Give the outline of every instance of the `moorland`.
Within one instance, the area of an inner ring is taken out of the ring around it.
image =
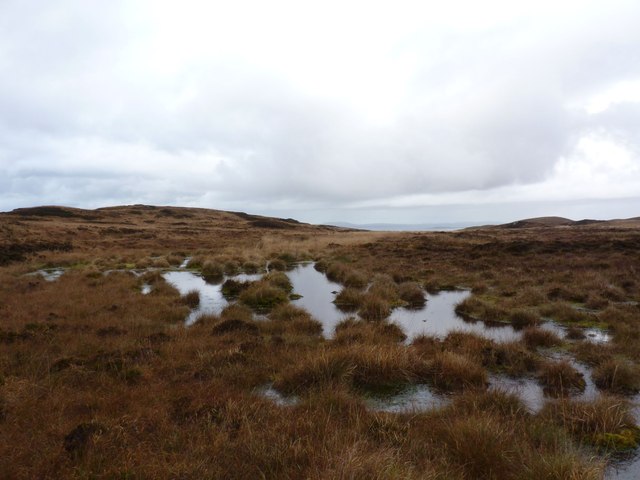
[[[0,214],[0,478],[105,478],[116,479],[169,478],[450,479],[598,479],[615,476],[612,466],[635,462],[640,436],[635,409],[640,382],[640,219],[602,222],[544,218],[450,232],[371,232],[216,210],[136,205],[88,210],[52,206],[20,209]],[[409,334],[393,320],[394,311],[417,311],[452,290],[469,292],[454,310],[464,324],[514,331],[507,339],[462,329],[441,335]],[[336,286],[333,303],[345,316],[327,335],[322,320],[305,309],[290,275],[304,263]],[[224,303],[186,325],[184,320],[207,300],[199,290],[183,292],[167,278],[180,270],[219,290]],[[430,407],[385,408],[385,402],[421,388],[440,401]],[[534,404],[513,384],[540,389],[541,400]]]

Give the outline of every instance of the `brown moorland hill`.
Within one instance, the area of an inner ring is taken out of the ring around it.
[[[121,248],[133,250],[155,249],[192,251],[199,249],[223,248],[233,244],[245,244],[259,241],[265,234],[278,233],[280,237],[305,238],[312,234],[331,234],[354,230],[330,226],[318,226],[302,223],[295,220],[200,208],[139,205],[100,208],[89,210],[60,206],[45,206],[17,209],[0,215],[0,264],[22,259],[29,254],[45,251],[79,252],[89,250],[96,252]]]

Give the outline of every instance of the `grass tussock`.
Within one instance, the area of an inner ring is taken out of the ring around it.
[[[222,294],[226,299],[231,300],[237,299],[242,292],[249,288],[252,282],[233,280],[235,279],[227,279],[222,285],[221,290]]]
[[[268,312],[277,306],[288,302],[292,286],[287,276],[282,272],[277,271],[270,272],[259,281],[251,283],[241,291],[238,298],[240,302],[250,307],[259,312]]]
[[[397,389],[410,383],[428,380],[430,372],[429,366],[425,362],[413,357],[405,350],[399,347],[387,345],[369,345],[363,346],[355,345],[348,348],[326,350],[308,356],[297,364],[279,374],[274,383],[274,387],[286,394],[296,394],[313,389],[323,388],[338,384],[345,385],[356,390],[385,391]]]
[[[420,308],[424,306],[426,302],[425,294],[423,288],[416,282],[408,281],[401,283],[398,287],[398,293],[401,300],[405,302],[409,307],[414,308]]]
[[[405,340],[406,336],[400,327],[393,323],[381,322],[366,322],[353,318],[349,318],[342,321],[336,325],[333,342],[337,344],[365,344],[398,343]]]
[[[203,263],[201,268],[201,272],[202,276],[207,282],[215,284],[219,283],[223,280],[224,276],[224,266],[214,261],[208,260]]]
[[[540,324],[540,317],[536,314],[529,310],[520,309],[512,311],[509,315],[509,322],[516,328],[522,328],[536,326]]]
[[[455,308],[455,312],[462,317],[490,322],[503,322],[507,316],[505,310],[493,304],[474,295],[473,295],[460,302]]]
[[[345,287],[338,293],[334,301],[335,305],[341,310],[347,312],[353,312],[358,310],[363,302],[364,296],[361,290],[355,289],[356,288]]]
[[[586,384],[582,374],[575,369],[569,362],[565,360],[559,361],[549,361],[541,365],[538,374],[538,379],[548,393],[554,396],[560,396],[583,391]]]
[[[549,348],[561,345],[563,341],[553,331],[535,327],[529,327],[524,330],[522,336],[522,341],[529,349],[535,349],[540,347]]]
[[[433,374],[432,379],[432,384],[437,388],[444,391],[461,391],[468,388],[485,388],[488,384],[487,374],[484,368],[463,355],[450,352],[443,352],[436,355],[432,361],[431,366]]]
[[[385,299],[376,297],[369,294],[367,294],[362,301],[358,312],[359,316],[366,320],[375,321],[381,321],[387,318],[391,313],[391,306]]]
[[[291,332],[295,334],[299,334],[315,336],[321,335],[322,331],[322,324],[311,317],[309,313],[303,309],[290,304],[283,304],[276,307],[270,312],[269,317],[271,323],[275,324],[275,328],[269,328],[271,334],[284,334],[287,332]]]
[[[627,403],[617,398],[604,396],[590,402],[586,402],[567,400],[561,400],[547,403],[539,414],[540,417],[561,427],[567,431],[579,441],[614,451],[619,451],[633,449],[638,446],[638,430],[631,414]]]
[[[633,394],[640,391],[640,369],[635,365],[625,360],[613,358],[603,362],[593,370],[592,377],[597,387],[603,390],[618,394]]]
[[[187,292],[182,298],[182,299],[185,305],[189,306],[191,308],[195,308],[199,306],[200,302],[200,295],[199,291],[195,290],[194,290]]]

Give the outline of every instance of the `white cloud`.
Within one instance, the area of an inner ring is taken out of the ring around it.
[[[81,206],[135,202],[186,204],[225,208],[272,210],[396,209],[461,204],[487,205],[486,219],[500,202],[622,198],[637,193],[640,144],[640,60],[637,55],[639,4],[630,1],[448,2],[291,2],[120,1],[103,4],[73,0],[27,3],[9,0],[0,5],[0,167],[3,209],[38,203],[70,203]]]

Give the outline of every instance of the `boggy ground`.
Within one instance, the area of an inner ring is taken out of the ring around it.
[[[637,447],[638,432],[627,401],[640,387],[639,307],[640,229],[632,223],[503,229],[491,228],[449,233],[380,233],[351,231],[236,213],[189,209],[137,206],[88,211],[48,206],[0,215],[0,478],[263,478],[602,479],[607,458]],[[350,290],[341,299],[354,318],[340,323],[332,339],[325,339],[317,320],[287,302],[288,286],[275,272],[266,279],[237,287],[238,303],[185,329],[182,322],[198,300],[192,295],[183,297],[162,279],[159,271],[178,267],[186,257],[194,257],[190,266],[215,282],[234,273],[285,269],[298,260],[316,260],[316,267]],[[473,296],[458,309],[471,320],[507,322],[526,329],[521,341],[500,344],[471,334],[451,333],[445,338],[418,337],[408,344],[402,331],[384,320],[394,306],[421,304],[420,287],[435,291],[458,286],[472,288]],[[372,411],[366,404],[367,395],[392,393],[410,384],[426,384],[451,396],[451,404],[438,410],[398,414]],[[489,374],[533,377],[553,393],[540,412],[530,412],[515,394],[486,389]],[[573,401],[570,395],[584,387],[584,380],[567,361],[554,359],[550,352],[589,364],[602,396],[592,401]],[[584,325],[610,329],[613,341],[598,346],[581,337]],[[284,407],[259,394],[267,384],[299,402]],[[28,273],[44,267],[65,267],[65,273],[53,283]],[[536,326],[548,318],[568,326],[566,339]],[[151,294],[141,295],[142,284],[152,285]],[[151,268],[139,277],[129,271]]]

